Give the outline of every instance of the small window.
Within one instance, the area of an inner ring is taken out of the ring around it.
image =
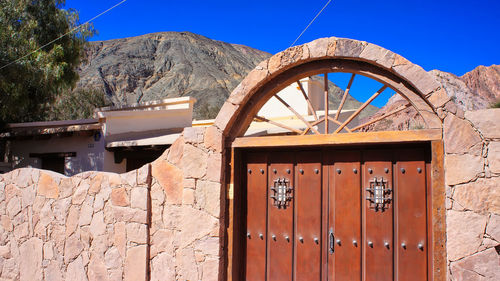
[[[66,157],[76,157],[76,152],[65,152],[61,153],[30,153],[29,157],[36,158],[40,158],[41,162],[41,168],[45,170],[48,170],[56,172],[61,174],[65,174],[65,162]]]
[[[63,174],[64,174],[65,161],[65,157],[43,157],[41,158],[42,166],[41,164],[42,169],[47,170],[49,170]]]

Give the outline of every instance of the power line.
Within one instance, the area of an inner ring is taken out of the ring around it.
[[[46,47],[53,43],[70,34],[79,29],[83,26],[98,18],[103,15],[127,1],[128,0],[122,0],[122,1],[111,7],[94,17],[84,23],[77,26],[72,29],[66,33],[51,41],[42,46],[37,49],[32,51],[21,57],[1,67],[0,66],[0,70],[1,70],[17,62]]]
[[[311,21],[306,27],[295,40],[289,47],[292,47],[299,39],[311,25],[316,19],[330,3],[331,1],[332,0],[328,0],[328,1],[318,13]]]

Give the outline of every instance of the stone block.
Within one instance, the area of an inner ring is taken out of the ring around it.
[[[96,256],[92,255],[90,259],[90,261],[88,265],[88,277],[89,281],[109,281],[108,274],[106,267],[104,263],[104,260]]]
[[[101,235],[104,235],[106,231],[106,225],[104,221],[104,215],[102,211],[95,213],[90,224],[90,232],[91,234],[94,238]]]
[[[130,202],[125,188],[123,187],[119,187],[121,188],[114,188],[111,193],[111,201],[114,206],[119,206],[124,207],[129,206]]]
[[[167,153],[168,151],[168,156],[167,158],[168,162],[169,162],[174,165],[178,165],[180,162],[182,157],[184,144],[185,144],[184,138],[182,136],[178,138],[177,138],[167,151],[164,152]],[[160,162],[163,161],[163,157],[160,157],[159,159],[154,162],[153,163],[153,169],[156,162]]]
[[[368,43],[359,56],[359,58],[364,60],[378,64],[388,69],[390,69],[394,61],[395,55],[394,53],[386,49],[374,44]]]
[[[72,200],[72,204],[76,204],[78,205],[82,203],[85,199],[87,195],[88,190],[90,186],[88,182],[82,180],[76,189],[77,190],[73,193]]]
[[[67,237],[74,233],[75,230],[79,223],[79,212],[80,214],[79,206],[75,205],[72,205],[69,210],[69,211],[66,222],[66,228],[65,233],[66,237]]]
[[[367,45],[367,42],[343,38],[338,38],[336,41],[336,46],[335,51],[334,53],[335,57],[341,57],[358,58],[363,51]]]
[[[136,186],[137,182],[137,170],[133,170],[133,171],[128,172],[120,175],[121,179],[122,177],[122,182],[124,182],[128,184],[130,186]]]
[[[47,281],[63,281],[62,275],[62,271],[63,271],[57,261],[53,260],[48,265],[44,270],[44,280]]]
[[[449,101],[450,101],[450,98],[447,94],[445,89],[443,88],[440,89],[434,92],[428,97],[428,101],[432,104],[434,108],[439,108],[443,106]]]
[[[203,141],[204,132],[206,128],[204,127],[185,127],[183,131],[183,135],[185,143],[196,144],[198,144]]]
[[[192,189],[187,188],[183,189],[183,195],[182,204],[193,205],[195,202],[195,195],[193,194],[196,192]]]
[[[139,244],[146,244],[147,242],[147,231],[146,226],[145,224],[135,223],[127,223],[126,226],[127,241],[130,243],[131,242]]]
[[[200,252],[204,254],[202,255],[213,257],[211,258],[215,258],[217,257],[221,254],[220,249],[221,251],[220,244],[220,238],[218,237],[206,237],[204,238],[199,240],[195,242],[195,250]]]
[[[202,266],[202,281],[215,281],[219,280],[219,270],[220,272],[219,263],[220,265],[219,260],[215,259],[211,259],[205,261]]]
[[[37,195],[41,195],[46,197],[47,198],[51,198],[53,199],[58,198],[59,192],[59,188],[55,181],[54,180],[49,174],[42,172],[41,171],[38,184]]]
[[[165,253],[161,253],[152,259],[151,266],[151,281],[176,280],[175,279],[175,266],[174,268],[175,263],[174,258],[169,254]]]
[[[319,58],[326,57],[327,55],[328,46],[330,38],[320,38],[305,44],[305,46],[309,49],[310,57],[311,58]]]
[[[229,102],[225,102],[222,107],[217,116],[214,122],[214,124],[220,131],[224,132],[225,129],[230,125],[231,125],[230,122],[232,118],[235,114],[239,108],[239,105],[236,105]]]
[[[419,66],[411,63],[403,64],[392,67],[393,71],[401,77],[406,80],[416,88],[421,94],[425,96],[434,91],[438,89],[440,86],[432,76]]]
[[[181,247],[189,245],[196,240],[201,238],[209,234],[213,229],[213,228],[218,226],[218,220],[207,213],[203,211],[195,209],[189,206],[182,206],[182,213],[180,223],[180,228],[182,232],[181,241]]]
[[[496,213],[498,214],[492,214],[488,222],[488,224],[486,230],[486,234],[492,239],[496,241],[496,245],[498,245],[500,240],[500,214]]]
[[[304,45],[300,45],[298,46],[294,46],[289,48],[282,52],[281,60],[280,64],[281,70],[288,68],[302,61],[305,61],[309,59],[310,55],[308,47]]]
[[[152,255],[153,256],[159,253],[167,253],[171,255],[173,255],[174,247],[174,231],[172,230],[164,229],[160,229],[152,235],[151,243]]]
[[[142,210],[146,210],[147,208],[148,191],[147,188],[137,187],[133,187],[131,191],[131,207],[133,208],[137,208]]]
[[[458,185],[455,188],[453,196],[454,204],[459,204],[464,209],[471,210],[475,212],[483,214],[492,213],[500,214],[500,177],[495,177],[491,178],[478,178],[476,181],[464,184]]]
[[[194,252],[192,248],[187,248],[183,249],[180,249],[177,254],[176,257],[177,279],[180,280],[199,280],[200,278],[197,266],[195,260]]]
[[[471,121],[473,124],[481,133],[486,139],[500,138],[500,108],[494,108],[490,109],[486,109],[474,111],[469,111],[465,112],[465,118]]]
[[[210,153],[208,157],[207,174],[206,179],[210,181],[219,182],[221,182],[223,174],[222,165],[223,167],[222,158],[222,154],[218,153]]]
[[[34,187],[35,186],[30,186],[25,188],[21,191],[22,197],[22,208],[24,209],[28,207],[28,206],[32,206],[34,203],[35,198],[36,194]],[[3,201],[5,200],[0,200]]]
[[[83,260],[81,256],[77,258],[68,265],[66,273],[66,276],[65,280],[68,281],[88,281],[86,272],[85,272]]]
[[[214,151],[218,153],[221,153],[223,148],[223,138],[222,133],[218,128],[214,126],[211,126],[206,129],[204,137],[204,147],[208,149]]]
[[[122,258],[125,258],[126,250],[126,227],[125,222],[118,222],[114,224],[113,241],[113,245],[116,247]]]
[[[84,202],[81,206],[80,212],[78,220],[78,225],[82,226],[84,225],[88,225],[90,224],[92,220],[93,211],[93,205],[85,203]]]
[[[7,212],[11,221],[21,210],[21,203],[19,197],[13,197],[7,204]]]
[[[455,261],[475,253],[478,249],[482,242],[487,220],[487,216],[477,214],[473,212],[469,211],[462,212],[451,210],[447,212],[447,250],[448,260]]]
[[[487,156],[489,167],[490,172],[498,174],[500,174],[500,141],[491,141],[488,145],[488,152]]]
[[[451,280],[454,281],[459,281],[463,280],[472,281],[492,281],[497,280],[500,275],[500,264],[498,260],[498,254],[494,248],[491,248],[486,250],[465,258],[456,262],[452,262],[450,266]]]
[[[124,270],[124,281],[146,281],[146,245],[139,245],[137,246],[131,247],[127,249]]]
[[[34,237],[23,243],[19,248],[20,254],[19,260],[20,276],[20,280],[30,281],[43,280],[42,269],[42,251],[43,243],[41,239]]]
[[[155,178],[162,187],[165,193],[165,201],[169,204],[182,204],[182,195],[183,185],[182,187],[183,174],[182,170],[172,165],[165,161],[157,161],[153,163],[152,172],[153,177]],[[193,167],[197,164],[194,162]],[[189,144],[184,147],[190,146]]]
[[[204,210],[208,213],[217,218],[221,217],[220,216],[221,189],[221,184],[216,182],[204,181],[199,181],[197,185],[196,192],[196,200],[197,206]]]
[[[464,154],[470,151],[471,147],[481,142],[481,136],[476,132],[468,121],[458,118],[454,114],[449,114],[444,121],[444,139],[445,149],[446,153]]]
[[[99,192],[101,188],[101,183],[102,185],[104,175],[100,173],[93,177],[91,181],[89,190],[89,194],[95,194]]]
[[[107,269],[118,269],[122,267],[123,258],[122,257],[118,249],[119,248],[112,246],[114,247],[109,248],[105,253],[104,261]]]
[[[64,261],[66,264],[74,259],[79,256],[82,251],[84,247],[84,245],[77,235],[76,234],[67,238],[65,243],[64,254]]]
[[[446,184],[451,186],[459,184],[468,182],[476,178],[483,170],[483,159],[479,156],[469,155],[471,154],[457,155],[452,154],[445,156],[445,180]]]
[[[283,52],[279,52],[271,57],[268,61],[268,70],[270,74],[273,74],[281,69],[281,61],[283,56]]]
[[[206,174],[207,168],[207,164],[208,156],[206,152],[202,150],[191,145],[184,145],[183,157],[181,163],[183,173],[185,178],[192,178],[199,179],[203,178]],[[181,183],[181,181],[178,182]]]

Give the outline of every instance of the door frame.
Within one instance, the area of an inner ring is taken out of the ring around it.
[[[446,242],[444,160],[444,152],[441,129],[427,129],[429,130],[405,131],[392,131],[336,134],[332,135],[284,136],[250,137],[244,137],[236,138],[225,146],[228,165],[226,177],[226,213],[225,218],[226,224],[225,257],[227,280],[242,280],[244,257],[243,239],[245,231],[243,223],[234,223],[244,221],[242,207],[244,198],[242,182],[241,168],[243,164],[241,156],[243,151],[252,148],[276,148],[323,147],[370,145],[397,144],[428,143],[431,150],[430,175],[427,197],[427,216],[429,249],[428,254],[428,281],[446,280]]]

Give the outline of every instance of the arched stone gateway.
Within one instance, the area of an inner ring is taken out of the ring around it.
[[[376,45],[360,41],[332,37],[319,39],[303,45],[290,48],[259,64],[230,95],[216,118],[215,125],[224,140],[226,165],[227,199],[227,278],[231,280],[446,280],[446,269],[442,121],[438,114],[449,99],[445,91],[426,71],[402,57]],[[413,108],[425,125],[417,130],[364,132],[363,128],[408,108]],[[368,77],[382,84],[381,88],[357,109],[342,119],[343,106],[352,83],[357,75]],[[351,125],[360,112],[388,87],[400,95],[408,103],[355,125]],[[262,117],[258,113],[273,96],[288,108],[303,125],[299,128]],[[336,111],[329,109],[328,74],[338,72],[351,73],[350,82]],[[299,113],[277,93],[292,83],[297,83],[309,108],[309,117]],[[311,102],[300,83],[301,79],[315,75],[323,75],[324,94],[321,108]],[[245,135],[253,121],[265,121],[286,131],[273,136],[250,137]]]

